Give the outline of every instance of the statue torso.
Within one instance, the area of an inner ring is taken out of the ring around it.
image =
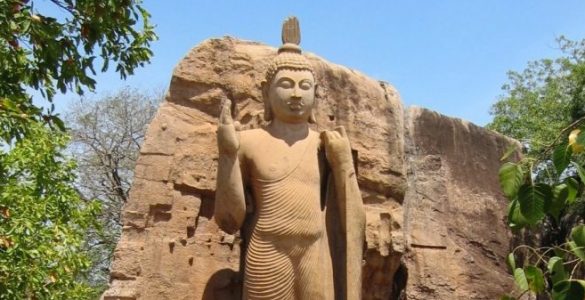
[[[255,220],[254,231],[264,239],[271,239],[282,235],[290,237],[296,236],[311,242],[322,236],[324,230],[323,215],[321,204],[321,178],[319,154],[319,135],[313,131],[309,131],[307,137],[289,145],[281,139],[276,138],[264,129],[259,129],[243,132],[242,139],[243,156],[247,181],[247,185],[253,196],[255,209],[254,216]],[[300,245],[306,241],[294,241]]]
[[[279,179],[288,174],[303,161],[305,155],[313,156],[316,160],[314,161],[315,172],[313,175],[319,176],[319,164],[317,156],[320,140],[317,132],[310,130],[306,137],[291,144],[270,134],[266,129],[255,129],[241,132],[241,149],[246,171],[245,176],[261,180],[271,181]]]
[[[246,257],[244,288],[245,299],[308,299],[316,295],[320,299],[332,299],[332,270],[330,261],[323,208],[321,204],[321,173],[319,153],[320,140],[318,133],[310,131],[307,137],[289,145],[281,139],[277,139],[264,129],[258,129],[242,132],[241,147],[245,181],[254,199],[254,210]],[[270,291],[266,290],[267,286],[271,287]]]

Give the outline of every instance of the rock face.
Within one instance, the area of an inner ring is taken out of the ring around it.
[[[506,224],[506,200],[501,197],[498,181],[499,158],[514,142],[499,135],[463,121],[445,117],[426,109],[410,108],[407,115],[408,152],[407,157],[409,161],[408,186],[403,208],[405,213],[403,227],[409,246],[404,258],[408,271],[408,282],[406,288],[407,299],[496,299],[506,291],[511,291],[512,287],[503,258],[508,254],[511,236]]]
[[[512,142],[476,126],[422,109],[404,110],[396,90],[388,84],[371,79],[360,73],[307,54],[315,69],[318,85],[315,130],[332,129],[340,125],[345,126],[353,149],[359,183],[367,213],[366,250],[364,257],[363,299],[488,299],[492,299],[508,290],[511,282],[503,262],[509,246],[509,238],[504,221],[506,201],[500,194],[497,184],[497,172],[500,156]],[[234,115],[244,129],[261,126],[263,107],[260,86],[268,62],[276,53],[276,49],[256,43],[224,38],[209,40],[190,51],[175,69],[166,99],[148,129],[137,165],[129,202],[124,208],[122,237],[115,251],[110,287],[103,295],[103,299],[239,299],[241,284],[240,267],[243,248],[239,235],[229,235],[219,230],[213,218],[217,160],[215,133],[221,98],[226,96],[234,101]]]

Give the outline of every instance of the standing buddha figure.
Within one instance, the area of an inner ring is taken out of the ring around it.
[[[343,127],[319,133],[311,129],[309,124],[314,122],[316,80],[313,68],[300,49],[300,31],[296,18],[288,18],[283,25],[283,45],[269,66],[262,87],[267,125],[261,128],[241,131],[236,130],[231,112],[231,102],[227,99],[222,105],[217,135],[219,155],[215,211],[215,219],[222,230],[233,233],[245,227],[241,233],[246,243],[243,276],[243,299],[361,299],[361,269],[365,222],[365,215],[352,159],[350,145]]]

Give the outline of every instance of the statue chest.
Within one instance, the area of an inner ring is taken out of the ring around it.
[[[291,146],[283,145],[281,141],[276,141],[263,143],[259,143],[255,152],[247,157],[246,164],[248,169],[249,175],[252,179],[263,181],[273,181],[280,180],[293,174],[302,178],[308,183],[314,182],[318,184],[320,179],[320,173],[318,147],[318,143],[309,140]]]

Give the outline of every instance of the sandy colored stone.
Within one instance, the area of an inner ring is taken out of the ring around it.
[[[320,82],[315,80],[313,65],[304,56],[300,47],[300,30],[298,21],[294,16],[284,20],[281,46],[265,72],[265,80],[261,85],[264,102],[264,120],[269,123],[260,128],[237,131],[231,112],[232,102],[227,98],[222,104],[217,133],[219,154],[214,219],[221,229],[229,233],[241,232],[246,245],[241,272],[243,276],[242,298],[252,300],[295,299],[360,299],[362,292],[362,256],[364,251],[366,216],[354,166],[352,151],[344,127],[319,132],[310,128],[310,124],[315,122],[316,88]]]
[[[317,79],[317,123],[313,129],[320,131],[342,125],[346,128],[354,155],[367,220],[363,288],[364,299],[395,299],[401,295],[407,299],[495,299],[511,284],[503,259],[508,250],[508,233],[504,220],[506,200],[502,197],[497,184],[497,170],[501,153],[511,141],[474,125],[421,109],[410,110],[405,124],[405,114],[397,92],[390,84],[374,80],[357,71],[328,62],[314,55],[305,53],[314,66]],[[124,228],[112,270],[113,277],[103,299],[239,299],[241,286],[240,263],[242,243],[239,235],[229,235],[219,229],[213,218],[217,160],[216,127],[221,97],[226,96],[234,101],[234,117],[245,128],[257,128],[262,122],[263,107],[260,86],[267,65],[277,49],[253,42],[223,38],[207,40],[191,50],[175,68],[166,98],[148,129],[136,170],[136,176],[129,201],[124,209]]]
[[[412,163],[409,170],[409,184],[404,205],[405,216],[404,233],[407,238],[408,251],[405,257],[405,265],[408,272],[408,281],[406,289],[407,299],[493,299],[511,290],[513,285],[507,272],[504,260],[509,250],[511,236],[506,224],[507,201],[501,194],[498,182],[499,159],[511,145],[517,145],[512,140],[459,119],[449,118],[423,108],[410,108],[407,113],[408,125],[408,157]]]

